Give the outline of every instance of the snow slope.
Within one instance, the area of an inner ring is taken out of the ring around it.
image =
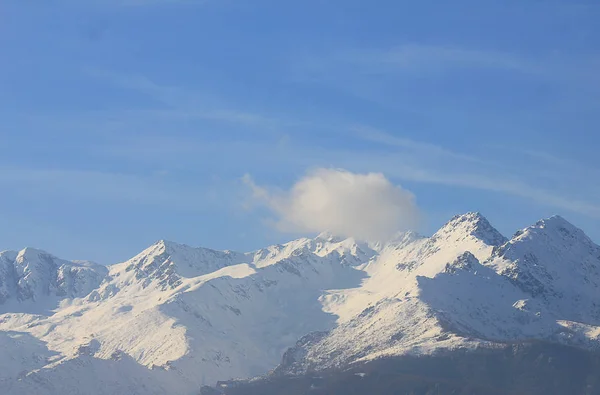
[[[0,385],[13,394],[197,393],[201,385],[264,374],[276,367],[285,353],[277,373],[300,373],[384,356],[411,353],[431,353],[442,348],[475,347],[535,338],[594,348],[600,345],[599,309],[600,249],[583,232],[558,216],[538,222],[507,240],[476,212],[454,217],[429,239],[411,232],[400,234],[388,244],[369,244],[324,233],[311,240],[306,238],[248,253],[213,250],[160,241],[127,261],[104,268],[90,263],[68,262],[36,250],[0,253],[0,290],[4,296],[0,309],[0,345],[9,352],[0,357]]]
[[[85,297],[63,299],[58,308],[47,314],[30,314],[12,312],[0,315],[0,330],[9,330],[30,335],[46,344],[49,352],[57,353],[63,359],[49,367],[27,377],[26,382],[45,383],[44,392],[64,393],[62,387],[50,387],[52,381],[38,378],[50,376],[67,382],[80,374],[81,365],[72,362],[81,359],[81,346],[94,342],[86,362],[91,367],[100,364],[101,368],[118,371],[130,369],[129,362],[112,361],[114,353],[123,353],[145,369],[152,368],[160,372],[160,382],[174,393],[191,393],[205,383],[213,383],[217,380],[262,374],[276,366],[285,350],[308,331],[330,329],[335,323],[335,317],[323,311],[319,300],[322,290],[342,286],[358,286],[365,273],[356,269],[355,265],[376,253],[367,246],[350,240],[333,240],[322,235],[314,239],[301,239],[248,254],[221,252],[160,241],[130,260],[110,267],[104,281]],[[111,367],[128,363],[125,368]]]
[[[600,266],[600,249],[581,231],[559,217],[549,218],[519,232],[510,240],[505,240],[480,214],[470,213],[454,218],[430,238],[417,239],[401,248],[390,244],[366,269],[370,275],[361,288],[347,293],[343,303],[325,306],[341,317],[341,323],[326,336],[297,353],[303,357],[278,369],[294,373],[337,366],[353,362],[407,353],[431,353],[441,348],[476,347],[495,343],[534,339],[543,339],[596,349],[600,346],[596,301],[600,295],[598,270]]]
[[[6,251],[0,252],[0,312],[11,311],[15,309],[22,311],[30,309],[41,311],[54,308],[60,299],[81,297],[86,295],[97,287],[103,280],[107,272],[106,267],[86,261],[76,262],[65,261],[43,251],[29,248],[18,251]]]

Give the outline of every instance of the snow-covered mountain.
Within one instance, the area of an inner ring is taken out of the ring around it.
[[[411,232],[401,234],[386,244],[369,244],[324,233],[313,239],[301,239],[249,253],[213,250],[159,241],[128,261],[104,268],[90,263],[64,261],[34,249],[0,253],[0,344],[9,352],[0,359],[0,387],[10,394],[49,393],[122,394],[197,393],[201,385],[234,378],[245,378],[264,374],[275,368],[278,374],[307,372],[387,356],[434,352],[440,349],[471,348],[529,339],[542,339],[594,349],[600,347],[600,249],[581,231],[558,216],[543,220],[506,240],[481,214],[471,213],[455,217],[428,239]]]
[[[598,270],[600,266],[600,248],[579,230],[559,217],[548,218],[518,233],[508,242],[480,214],[470,213],[454,218],[430,238],[418,239],[401,248],[389,245],[365,269],[369,275],[360,288],[346,292],[345,303],[325,305],[340,317],[338,324],[328,335],[296,352],[301,357],[282,370],[295,373],[388,356],[411,353],[430,353],[440,348],[477,347],[481,345],[532,339],[543,339],[596,349],[600,346],[600,328],[597,321],[597,301],[600,295]]]
[[[108,271],[106,267],[86,261],[71,262],[60,259],[43,251],[30,248],[26,248],[21,251],[6,251],[0,252],[0,312],[9,311],[13,309],[21,310],[31,308],[36,309],[46,309],[53,306],[59,299],[83,297],[99,286]]]

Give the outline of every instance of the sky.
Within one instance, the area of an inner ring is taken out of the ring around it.
[[[560,214],[600,243],[600,19],[600,4],[596,1],[515,0],[399,1],[316,0],[296,1],[254,0],[4,0],[0,6],[0,217],[0,250],[35,246],[67,259],[88,259],[107,264],[123,261],[160,239],[213,248],[247,251],[313,234],[322,226],[347,234],[365,229],[415,228],[427,236],[456,214],[478,210],[506,236],[545,217]]]

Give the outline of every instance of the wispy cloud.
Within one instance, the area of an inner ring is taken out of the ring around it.
[[[598,110],[600,101],[600,77],[597,72],[599,61],[597,56],[590,54],[571,55],[563,52],[531,53],[517,53],[455,46],[407,44],[388,48],[356,48],[332,50],[328,53],[301,55],[289,63],[291,78],[298,82],[316,84],[332,89],[347,96],[421,119],[435,113],[439,117],[455,118],[460,115],[484,121],[496,118],[500,122],[506,122],[507,114],[497,111],[499,101],[504,107],[508,106],[506,87],[513,86],[510,96],[523,100],[527,96],[534,98],[540,94],[540,89],[552,93],[532,103],[532,106],[545,106],[545,111],[553,114],[581,112],[582,108],[592,113]],[[514,116],[527,117],[513,107]],[[512,81],[512,85],[502,85],[501,80]],[[458,82],[468,79],[473,82],[462,85]]]
[[[511,163],[513,156],[505,152],[495,155],[487,150],[485,156],[472,152],[460,152],[434,143],[415,140],[398,133],[391,133],[365,124],[347,123],[341,121],[325,124],[320,120],[307,120],[291,116],[284,119],[242,110],[231,106],[217,106],[210,96],[186,88],[162,85],[141,75],[126,75],[115,73],[95,72],[96,78],[102,78],[120,87],[140,93],[157,101],[159,108],[141,108],[114,113],[104,121],[119,125],[113,137],[93,147],[96,155],[150,163],[157,170],[215,168],[230,175],[234,172],[235,164],[244,163],[244,171],[285,174],[291,170],[296,173],[316,166],[345,168],[354,172],[381,172],[396,179],[496,192],[519,197],[545,205],[600,218],[599,192],[592,186],[583,184],[574,192],[564,180],[572,179],[571,168],[566,168],[557,158],[530,154],[532,166],[521,166]],[[180,121],[199,119],[242,125],[269,138],[259,140],[253,135],[243,139],[238,132],[228,136],[227,131],[220,131],[218,137],[213,133],[175,134],[149,127],[160,118],[175,129]],[[35,173],[40,178],[60,178],[74,180],[73,185],[79,185],[77,180],[96,179],[99,185],[121,184],[124,192],[116,196],[101,190],[97,194],[108,199],[127,196],[141,196],[151,189],[146,180],[107,176],[103,174],[86,175],[71,172],[58,175]],[[469,62],[484,64],[495,62],[501,67],[518,68],[517,62],[509,59],[502,61],[489,54],[480,55],[458,51],[413,50],[407,52],[413,57],[421,57],[429,61],[436,56],[449,59],[465,56]],[[152,200],[172,201],[182,194],[179,187],[161,197],[160,191]],[[322,140],[314,138],[314,133],[305,136],[303,132],[307,128],[320,131],[329,138]],[[149,131],[142,138],[126,131],[143,127]],[[88,128],[100,127],[98,122],[88,120],[80,122]],[[537,169],[546,169],[543,181]],[[283,125],[286,129],[285,135],[279,131]],[[25,173],[29,180],[34,174]],[[98,189],[92,185],[88,190]]]
[[[141,113],[145,111],[149,115],[168,117],[183,119],[199,119],[220,121],[249,126],[259,126],[265,130],[270,130],[282,124],[282,120],[252,111],[215,104],[222,101],[214,95],[204,94],[195,90],[160,84],[143,75],[136,74],[132,75],[90,69],[89,74],[97,78],[102,79],[122,88],[137,92],[151,98],[164,106],[164,109],[140,110],[136,112]]]
[[[467,188],[502,193],[527,199],[547,206],[591,216],[600,219],[600,205],[594,202],[575,199],[560,192],[537,187],[526,180],[510,178],[505,174],[499,173],[495,174],[485,173],[458,173],[446,172],[440,169],[432,171],[405,167],[392,169],[391,173],[403,179],[421,182]]]
[[[78,200],[106,202],[114,202],[130,204],[141,204],[157,206],[167,206],[178,209],[200,211],[206,209],[205,203],[209,203],[215,198],[208,187],[197,188],[192,185],[178,183],[159,175],[141,175],[122,173],[57,169],[51,170],[47,169],[16,167],[0,167],[0,181],[16,194],[21,194],[24,199],[49,198],[58,198],[65,201],[73,199]]]
[[[474,156],[464,154],[451,151],[438,145],[417,141],[408,138],[395,136],[391,134],[369,126],[363,125],[349,126],[349,130],[354,133],[357,138],[367,141],[378,143],[384,146],[400,148],[410,150],[417,154],[421,154],[431,158],[432,156],[456,159],[462,160],[470,162],[481,163],[485,161]]]
[[[162,165],[173,168],[200,169],[209,166],[231,174],[235,167],[231,162],[244,163],[244,171],[286,174],[317,166],[345,168],[355,172],[381,172],[390,177],[401,180],[495,192],[527,199],[547,206],[600,218],[599,191],[591,184],[578,180],[578,189],[573,189],[571,183],[575,174],[583,174],[581,166],[577,172],[552,155],[554,162],[548,163],[549,154],[512,163],[516,156],[510,150],[486,151],[485,157],[456,151],[441,146],[391,134],[385,131],[364,125],[338,126],[324,132],[356,143],[349,146],[323,143],[297,134],[288,135],[284,140],[244,139],[224,136],[216,141],[210,135],[189,137],[162,135],[148,135],[141,139],[131,136],[122,136],[112,144],[97,147],[101,154]],[[369,148],[355,142],[370,142],[376,144]]]
[[[201,5],[212,2],[210,0],[110,0],[104,4],[111,3],[118,6],[127,7],[142,7],[147,6],[170,5]]]
[[[587,185],[580,185],[585,191],[578,193],[585,195],[588,199],[576,199],[571,192],[553,188],[543,188],[537,183],[535,173],[531,173],[524,169],[519,172],[509,168],[502,169],[495,166],[476,166],[470,160],[459,162],[454,154],[447,155],[445,160],[440,155],[438,150],[434,149],[431,155],[437,155],[439,159],[433,163],[427,155],[423,156],[422,150],[416,155],[400,155],[388,152],[367,152],[321,151],[322,158],[328,157],[330,162],[355,171],[380,171],[392,178],[407,181],[450,186],[469,189],[495,192],[522,198],[550,207],[600,218],[600,204],[596,203],[600,198],[595,190],[587,189]],[[554,184],[559,184],[560,179],[571,176],[557,168],[554,174]]]
[[[569,187],[561,188],[562,181],[571,177],[570,170],[565,171],[559,167],[554,167],[547,187],[542,186],[537,178],[535,167],[531,170],[502,164],[498,159],[471,157],[435,146],[425,145],[412,141],[408,146],[416,145],[416,149],[404,149],[402,154],[389,149],[389,145],[385,150],[375,150],[349,149],[327,146],[315,146],[294,140],[289,146],[275,147],[271,144],[259,142],[230,145],[211,146],[210,151],[227,151],[229,155],[245,162],[255,171],[267,171],[282,174],[316,166],[339,167],[355,172],[380,172],[393,179],[407,181],[493,192],[522,198],[545,206],[586,215],[600,219],[600,192],[594,189],[592,185],[580,184],[577,194]]]
[[[588,108],[600,98],[600,80],[597,73],[598,60],[588,54],[573,56],[563,53],[520,53],[446,45],[426,45],[411,43],[387,48],[340,49],[312,56],[302,56],[292,65],[293,75],[301,81],[308,80],[337,90],[342,93],[397,112],[400,120],[404,114],[440,128],[439,134],[451,133],[459,120],[476,135],[481,127],[481,134],[496,133],[502,137],[504,127],[518,128],[520,123],[530,126],[532,117],[540,119],[540,124],[548,123],[548,110],[566,111],[565,107]],[[348,128],[354,138],[379,145],[380,151],[370,143],[368,152],[336,150],[337,160],[329,159],[336,165],[356,171],[381,171],[390,176],[405,180],[495,192],[526,199],[547,206],[600,218],[600,191],[583,176],[598,171],[582,165],[576,166],[567,160],[548,154],[516,155],[513,149],[499,150],[477,149],[464,153],[430,142],[421,142],[404,137],[402,133],[390,133],[365,125],[352,125]],[[455,72],[468,73],[484,72],[480,81],[491,90],[504,89],[497,79],[489,79],[489,71],[531,83],[521,92],[514,92],[515,97],[532,100],[532,111],[525,114],[521,108],[510,106],[506,95],[499,96],[501,112],[493,94],[490,101],[482,104],[481,90],[463,91],[455,85],[449,93],[432,81],[448,81],[448,75]],[[543,98],[541,105],[537,100],[540,85],[559,95]],[[452,122],[446,131],[438,119],[447,119]],[[428,120],[431,116],[438,118],[435,123]]]
[[[458,47],[411,44],[407,44],[385,50],[352,50],[333,55],[333,59],[372,69],[374,71],[420,70],[438,68],[460,67],[464,68],[477,67],[494,68],[524,72],[538,72],[539,68],[536,64],[523,58],[507,53],[462,48]]]
[[[509,150],[487,151],[485,157],[462,153],[437,145],[394,135],[372,127],[339,126],[331,132],[355,143],[348,146],[316,140],[293,134],[281,140],[251,138],[242,140],[235,136],[212,138],[210,133],[184,136],[165,133],[145,134],[142,139],[132,134],[116,135],[111,139],[92,147],[82,147],[98,160],[122,161],[142,163],[157,172],[184,171],[191,177],[204,169],[213,169],[216,175],[231,177],[239,176],[239,168],[254,174],[270,174],[279,178],[315,167],[338,167],[361,173],[380,172],[395,180],[448,186],[499,193],[518,197],[547,206],[600,218],[600,192],[594,184],[580,177],[593,171],[582,164],[566,166],[564,160],[548,154],[535,153],[523,163],[510,164],[516,155]],[[62,195],[91,200],[134,202],[155,205],[171,205],[188,209],[203,209],[213,204],[205,185],[196,187],[187,181],[171,183],[170,177],[86,171],[31,169],[4,167],[0,169],[0,180],[6,185],[31,196],[47,194],[57,196]],[[367,147],[359,142],[374,142],[375,146]],[[125,131],[129,129],[126,122],[119,130]],[[202,208],[202,201],[209,205]]]
[[[595,72],[598,65],[598,58],[586,56],[573,57],[558,53],[532,55],[447,45],[429,45],[409,43],[383,49],[342,49],[325,54],[304,56],[294,62],[294,70],[298,73],[306,73],[323,78],[332,77],[336,75],[377,76],[413,72],[421,74],[433,71],[450,71],[454,69],[494,69],[525,74],[536,77],[556,80],[600,83],[600,80]]]

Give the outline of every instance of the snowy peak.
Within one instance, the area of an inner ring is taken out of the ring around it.
[[[73,298],[85,296],[99,285],[107,274],[107,269],[102,266],[88,262],[80,263],[62,260],[44,251],[31,248],[26,248],[18,252],[12,251],[5,251],[0,253],[0,305],[9,301],[18,302],[36,302],[41,301],[53,303],[62,298]]]
[[[520,235],[523,242],[514,239],[509,242],[479,213],[468,213],[453,218],[430,238],[416,238],[399,248],[388,248],[381,252],[366,269],[370,276],[358,291],[346,292],[343,299],[337,295],[331,301],[344,300],[344,305],[336,306],[332,301],[328,305],[342,317],[340,324],[321,340],[302,351],[295,350],[294,355],[304,354],[303,361],[294,365],[311,369],[316,365],[325,368],[355,361],[408,352],[428,352],[439,348],[477,345],[489,340],[499,342],[536,338],[586,344],[586,333],[597,333],[595,328],[577,330],[572,322],[596,325],[600,306],[596,301],[600,289],[591,277],[599,278],[590,272],[587,277],[576,271],[567,278],[554,271],[543,272],[544,267],[554,265],[553,260],[583,262],[600,256],[577,229],[559,217],[541,221]],[[519,243],[536,246],[537,256],[520,254],[505,260],[497,258],[498,253]],[[530,241],[532,232],[550,232],[553,242],[540,246]],[[548,256],[541,255],[562,238],[572,243],[572,247],[559,244],[566,252],[554,251]],[[561,301],[560,297],[546,298],[538,289],[562,296],[568,303]],[[498,270],[498,261],[505,265],[506,270]],[[528,259],[536,264],[522,265]],[[525,304],[529,307],[525,310],[517,307]],[[521,270],[519,265],[533,269]]]
[[[600,324],[600,306],[597,302],[597,297],[600,293],[600,246],[594,244],[584,232],[561,217],[556,216],[540,221],[529,227],[517,232],[511,240],[496,250],[486,265],[493,267],[500,274],[507,277],[522,290],[534,297],[539,297],[554,304],[565,319],[586,321]]]
[[[298,239],[281,245],[275,245],[247,254],[252,264],[259,268],[265,267],[286,260],[312,256],[319,259],[328,258],[343,264],[354,266],[366,263],[376,254],[375,248],[365,242],[360,242],[351,237],[347,238],[335,236],[329,232],[323,232],[313,239],[305,238]]]
[[[284,354],[283,372],[324,369],[381,357],[534,339],[562,342],[591,348],[600,346],[600,249],[581,231],[560,217],[547,218],[517,233],[509,242],[478,212],[454,217],[429,239],[408,231],[378,246],[325,232],[314,238],[304,238],[246,253],[211,250],[160,240],[125,262],[110,266],[109,271],[92,263],[64,261],[42,251],[31,249],[0,253],[0,330],[25,333],[50,351],[47,356],[18,369],[29,373],[43,366],[54,382],[77,383],[79,374],[96,375],[98,366],[108,363],[124,375],[122,380],[128,388],[141,388],[138,383],[157,383],[173,393],[193,393],[203,384],[214,384],[215,380],[254,376],[272,370]],[[40,303],[52,299],[53,305],[35,313],[22,307]],[[39,391],[19,393],[73,393],[78,391]],[[68,372],[64,377],[49,369]]]
[[[16,260],[17,263],[21,264],[33,261],[46,259],[44,258],[49,257],[52,256],[45,251],[29,247],[27,247],[17,253]]]
[[[447,263],[451,263],[463,253],[468,252],[481,262],[486,260],[492,255],[492,251],[507,240],[479,213],[472,212],[466,214],[455,216],[432,236],[428,238],[417,238],[399,250],[399,255],[400,264],[396,266],[401,270],[418,268],[418,274],[430,277],[443,272]]]
[[[137,280],[143,281],[145,287],[154,282],[162,289],[174,288],[180,285],[182,278],[191,278],[210,273],[228,266],[243,262],[246,258],[244,254],[228,251],[220,251],[204,248],[197,248],[164,240],[160,240],[125,263],[110,267],[112,271],[120,271],[123,267],[126,272],[133,271]]]
[[[541,220],[531,226],[517,232],[513,237],[511,242],[530,238],[544,238],[546,243],[550,241],[559,242],[565,242],[570,245],[583,243],[592,245],[593,243],[584,232],[560,216],[556,215],[549,218]]]
[[[352,238],[331,237],[326,240],[321,239],[318,237],[312,241],[311,252],[320,257],[331,256],[335,256],[340,258],[340,263],[354,266],[368,262],[376,253],[375,249],[366,242],[360,242]]]
[[[500,246],[508,240],[494,228],[484,216],[477,212],[470,212],[465,214],[455,216],[438,231],[434,234],[433,239],[441,239],[447,242],[458,242],[468,238],[475,238],[480,240],[486,244],[492,246]]]
[[[325,231],[316,236],[314,240],[317,241],[327,242],[332,243],[339,243],[346,239],[345,237],[337,235],[329,231]]]
[[[557,275],[579,270],[593,271],[597,270],[600,263],[600,246],[594,244],[588,236],[580,229],[571,224],[560,216],[555,216],[539,221],[533,225],[517,232],[513,238],[495,251],[494,258],[502,258],[512,261],[518,266],[540,267],[553,272]]]

